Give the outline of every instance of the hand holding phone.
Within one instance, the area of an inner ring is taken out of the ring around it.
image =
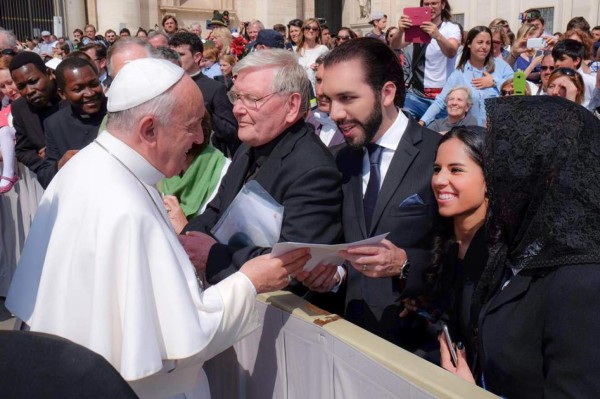
[[[513,78],[513,95],[525,95],[526,93],[526,81],[524,72],[519,69],[514,73]]]
[[[444,336],[445,340],[450,352],[452,362],[455,367],[457,367],[458,363],[458,358],[457,353],[451,338],[450,335],[447,325],[444,323],[442,328],[442,332]]]
[[[535,50],[543,48],[546,46],[546,41],[542,38],[531,38],[527,40],[527,48],[530,49],[535,49]]]

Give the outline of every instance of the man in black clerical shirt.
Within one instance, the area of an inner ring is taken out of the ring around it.
[[[289,241],[309,243],[332,244],[341,239],[341,206],[342,202],[341,177],[331,154],[303,118],[309,108],[310,84],[306,74],[293,53],[282,49],[271,49],[251,53],[235,66],[233,72],[236,79],[230,97],[234,103],[233,112],[239,124],[238,136],[243,143],[237,151],[214,200],[209,203],[204,213],[191,220],[185,228],[187,235],[180,238],[193,263],[200,268],[206,267],[206,277],[211,284],[217,282],[238,270],[244,262],[259,255],[270,252],[271,248],[232,243],[216,243],[210,232],[247,181],[254,180],[264,188],[284,209],[283,219],[279,241]]]
[[[194,34],[187,32],[178,32],[170,39],[169,44],[171,48],[178,52],[181,58],[182,67],[186,72],[196,83],[202,92],[206,109],[211,114],[211,120],[214,131],[211,141],[213,145],[228,157],[231,158],[241,143],[237,136],[238,125],[232,111],[232,105],[227,97],[227,91],[225,85],[210,78],[202,74],[199,64],[202,59],[203,49],[202,41]]]
[[[77,57],[73,57],[63,60],[56,70],[56,80],[60,97],[69,104],[44,121],[44,126],[47,147],[44,161],[38,171],[38,179],[45,189],[54,176],[65,163],[81,149],[90,143],[97,137],[99,127],[106,113],[106,99],[95,66],[89,60]]]
[[[16,55],[11,62],[9,67],[12,78],[22,97],[15,101],[12,105],[13,122],[16,132],[16,142],[15,151],[17,159],[36,174],[43,162],[46,147],[43,123],[46,118],[58,111],[60,99],[57,93],[55,82],[40,56],[33,52],[25,51]]]

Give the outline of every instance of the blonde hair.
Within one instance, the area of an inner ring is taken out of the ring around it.
[[[228,28],[219,26],[214,28],[213,29],[211,34],[213,38],[219,38],[223,44],[221,51],[220,49],[221,54],[230,54],[230,49],[232,41],[233,43],[233,38]]]
[[[517,35],[516,39],[517,41],[527,36],[528,34],[533,32],[537,30],[537,27],[532,24],[526,23],[521,26],[517,32]]]
[[[315,40],[317,44],[321,44],[321,33],[322,29],[320,23],[317,19],[313,18],[309,18],[304,21],[299,36],[300,38],[296,51],[300,53],[303,53],[303,48],[305,43],[304,28],[313,22],[317,24],[318,28],[318,32]]]

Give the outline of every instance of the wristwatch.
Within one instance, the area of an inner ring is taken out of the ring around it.
[[[409,277],[408,276],[410,269],[410,265],[411,265],[408,259],[409,258],[407,258],[401,267],[400,275],[398,276],[400,280],[405,280]]]

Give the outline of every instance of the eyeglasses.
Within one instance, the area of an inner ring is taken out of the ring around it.
[[[500,45],[503,43],[500,41],[493,41],[493,44],[496,45]]]
[[[539,68],[543,71],[549,70],[552,71],[556,68],[553,66],[542,66]]]
[[[350,40],[351,37],[348,35],[349,36],[343,35],[338,35],[337,38],[337,40],[341,41],[345,41]]]
[[[306,26],[302,29],[304,29],[304,31],[319,31],[319,27],[310,26]]]
[[[504,96],[512,96],[514,93],[514,91],[510,90],[501,90],[501,95]]]
[[[253,96],[249,95],[245,95],[239,94],[232,90],[227,93],[229,101],[234,105],[239,100],[246,107],[253,110],[258,110],[259,106],[258,105],[259,102],[269,97],[279,93],[280,92],[273,92],[261,97],[257,98]]]
[[[8,48],[0,51],[1,54],[3,55],[16,56],[17,53],[12,49]]]

